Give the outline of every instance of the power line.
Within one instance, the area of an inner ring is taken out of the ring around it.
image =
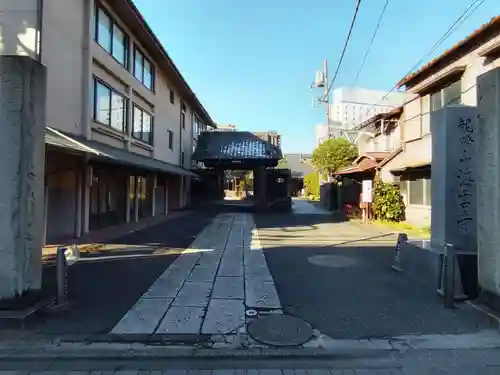
[[[356,19],[358,12],[360,6],[361,0],[357,0],[357,2],[355,10],[347,36],[341,54],[336,70],[324,98],[322,99],[326,100],[332,88],[336,78],[339,72],[347,47],[349,43],[352,32]]]
[[[473,0],[469,5],[455,21],[448,29],[445,33],[432,47],[430,51],[423,57],[410,69],[406,75],[410,74],[412,72],[420,66],[428,57],[434,53],[436,49],[458,29],[462,24],[464,22],[483,4],[485,0]],[[398,86],[398,82],[379,100],[382,101],[388,97]],[[365,113],[367,114],[374,108],[378,105],[374,105]],[[470,11],[468,10],[475,6],[475,8]]]
[[[355,79],[352,85],[354,87],[356,84],[363,69],[364,65],[366,62],[368,55],[373,44],[379,29],[386,10],[389,2],[389,0],[386,0],[386,2],[380,14],[376,27],[366,51],[360,67],[358,71]]]

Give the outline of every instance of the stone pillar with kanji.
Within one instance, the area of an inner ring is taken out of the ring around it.
[[[438,251],[443,251],[446,243],[453,245],[457,253],[477,253],[477,208],[476,201],[477,197],[476,156],[476,147],[478,142],[477,125],[477,107],[461,106],[448,106],[431,113],[432,150],[431,181],[431,201],[432,205],[431,220],[432,229],[431,246]]]

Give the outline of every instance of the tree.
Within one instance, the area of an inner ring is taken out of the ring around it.
[[[320,194],[319,172],[314,171],[304,176],[304,183],[306,197],[311,195],[316,198],[319,198]]]
[[[333,138],[321,143],[314,151],[312,157],[312,162],[315,168],[321,172],[331,176],[337,172],[338,170],[351,164],[358,155],[356,146],[344,138]]]

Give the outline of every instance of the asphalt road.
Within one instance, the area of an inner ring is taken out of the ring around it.
[[[179,252],[188,247],[200,231],[210,222],[213,215],[194,212],[139,231],[127,234],[110,242],[117,245],[133,245],[129,248],[122,246],[116,251],[108,250],[93,254],[69,268],[69,294],[72,305],[69,311],[56,315],[46,316],[44,323],[33,325],[38,333],[47,334],[106,334],[136,302],[149,287],[177,257]],[[49,267],[43,270],[46,281],[52,279],[56,268]]]
[[[286,312],[306,320],[323,333],[337,339],[353,339],[383,337],[391,337],[404,334],[447,333],[475,332],[482,329],[492,328],[492,322],[482,314],[468,306],[451,311],[444,309],[442,300],[437,297],[435,291],[426,289],[391,270],[390,266],[396,241],[395,236],[381,236],[348,222],[327,223],[332,218],[320,215],[282,214],[278,215],[260,215],[255,218],[264,252],[282,304]]]

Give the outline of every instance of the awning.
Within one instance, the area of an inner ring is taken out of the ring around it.
[[[112,163],[126,165],[160,172],[193,177],[199,176],[191,171],[172,164],[168,163],[152,158],[136,154],[123,149],[119,149],[99,142],[78,137],[68,135],[49,127],[45,127],[45,143],[50,146],[73,151],[86,153],[90,155],[92,159],[100,160],[104,160]]]
[[[388,164],[388,168],[391,173],[395,174],[399,174],[409,169],[415,168],[419,168],[431,165],[431,155],[422,156],[424,155],[415,155],[415,153],[411,153],[399,152]]]
[[[460,78],[466,70],[466,66],[458,66],[448,70],[445,72],[440,74],[427,84],[419,88],[415,88],[415,92],[422,96],[430,93],[438,89],[440,89],[460,79]]]
[[[413,169],[418,168],[429,166],[431,165],[431,161],[413,161],[413,162],[390,169],[391,173],[401,173],[409,169]]]

